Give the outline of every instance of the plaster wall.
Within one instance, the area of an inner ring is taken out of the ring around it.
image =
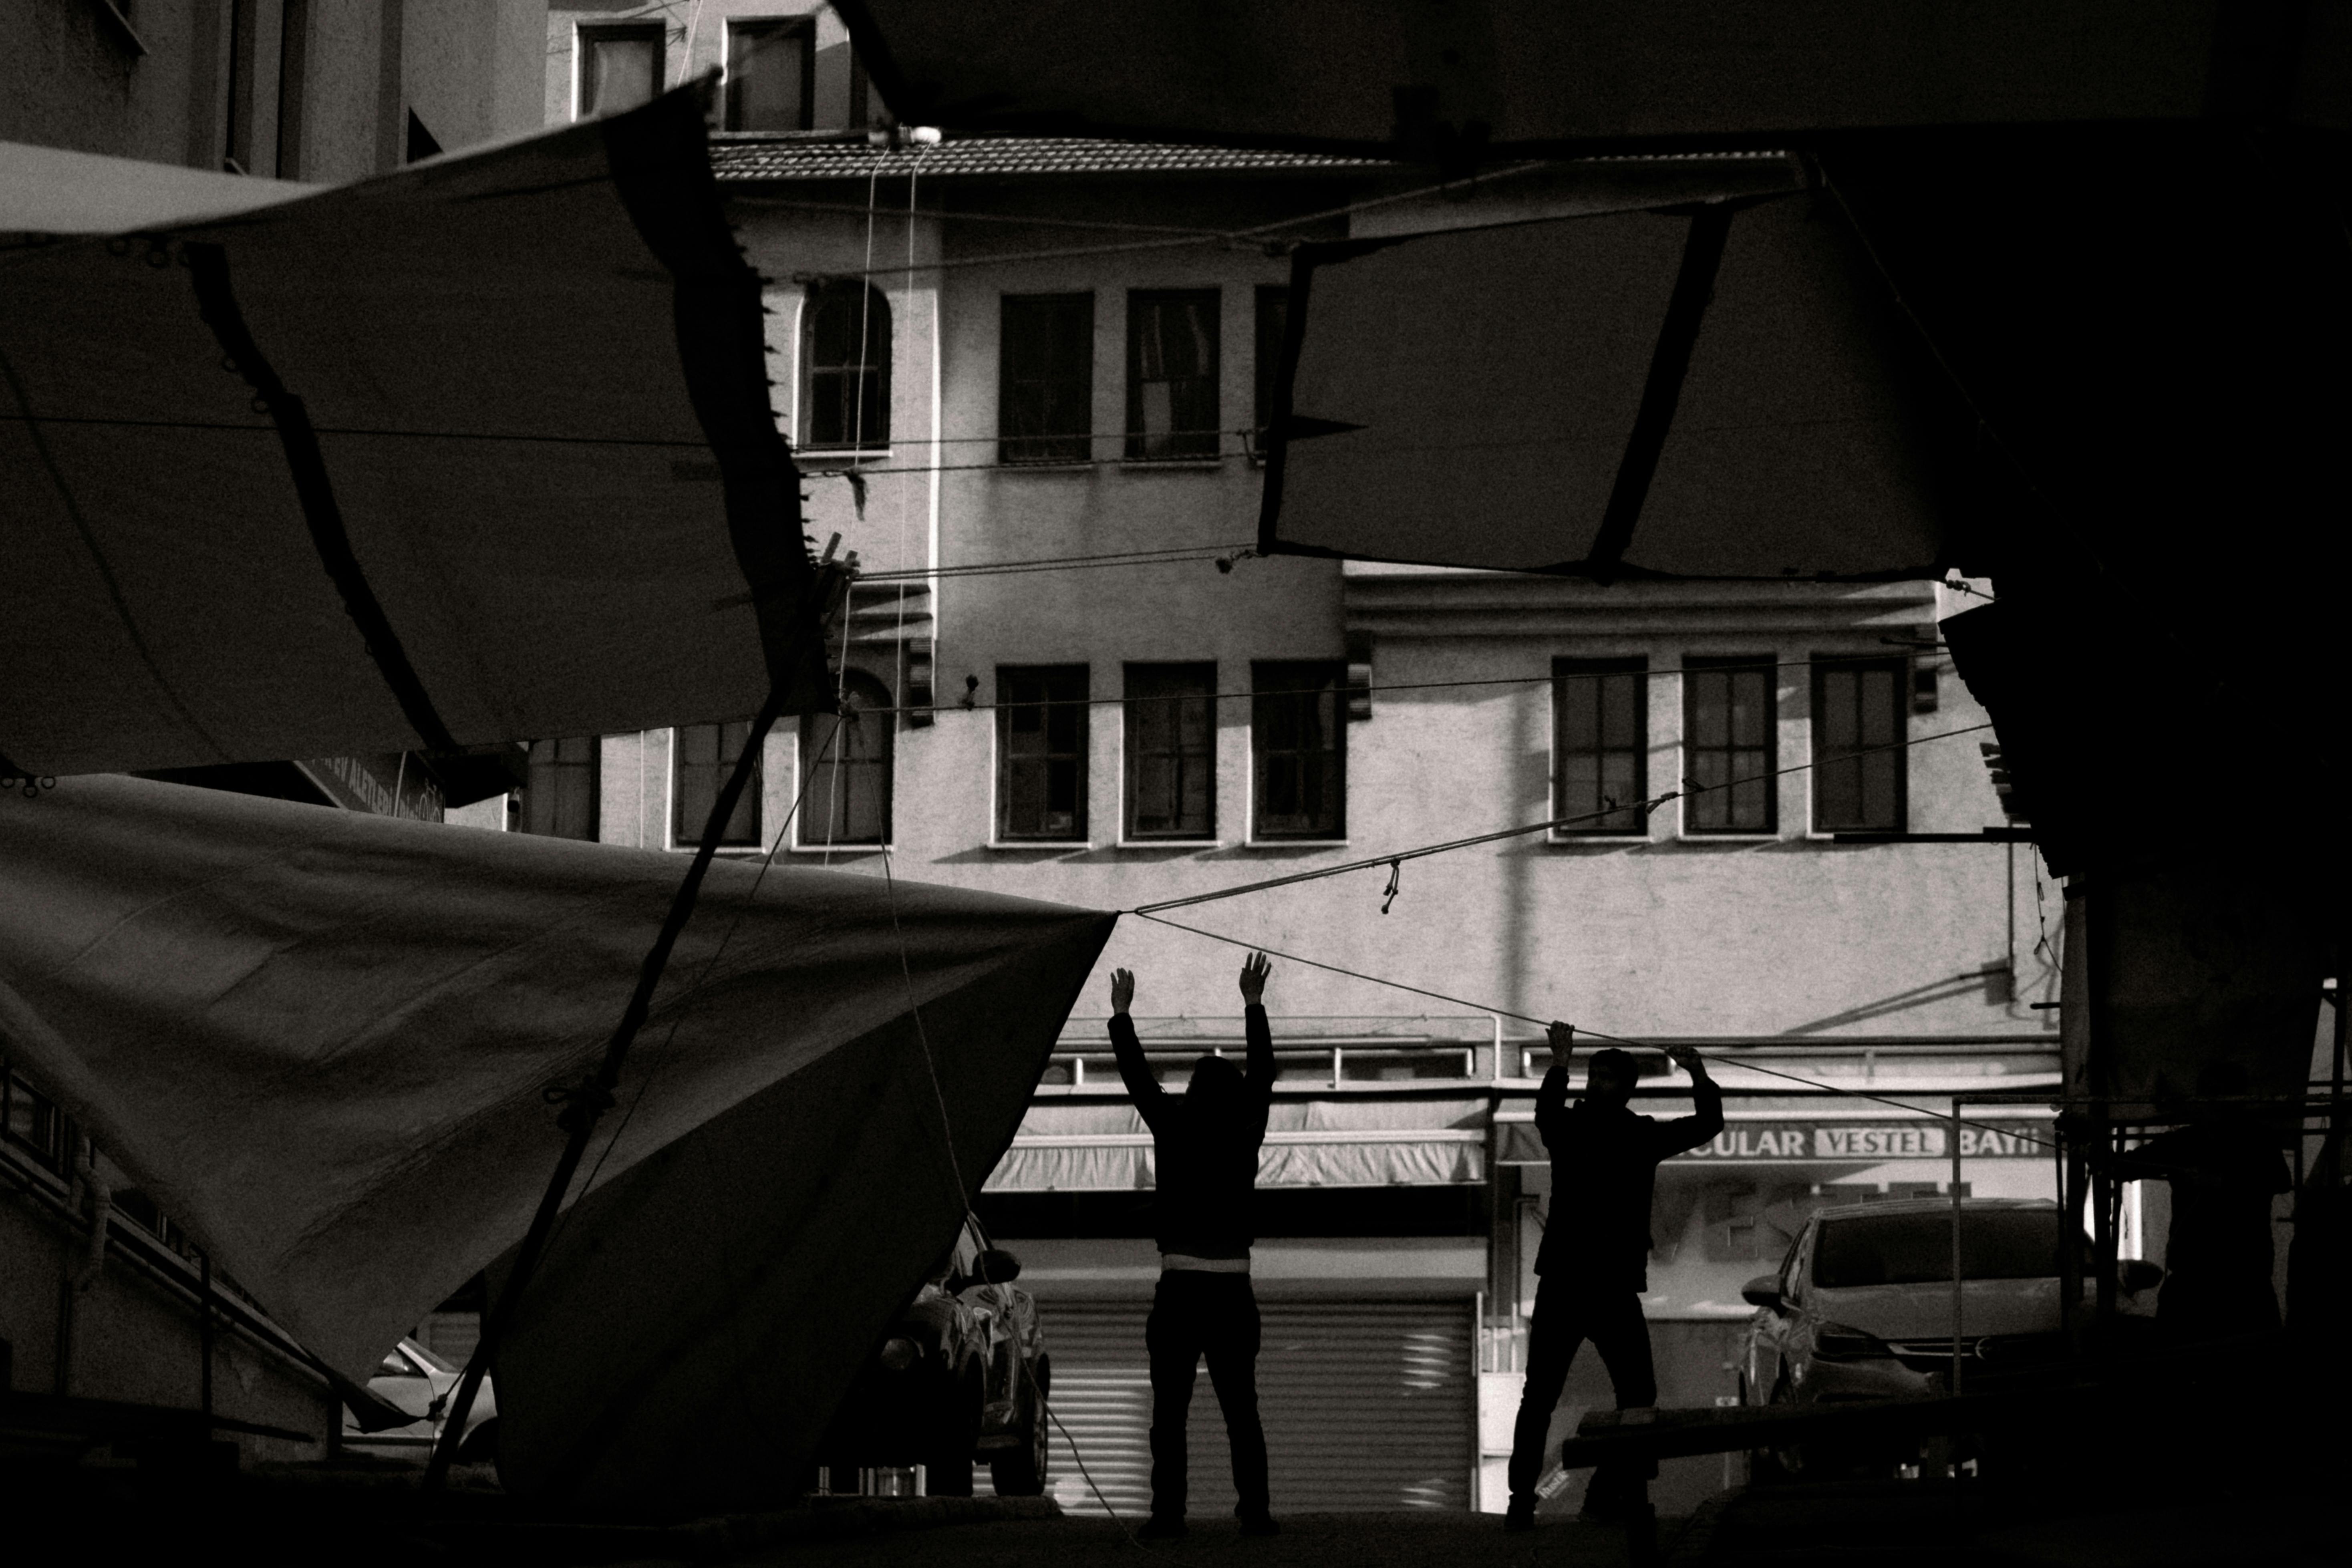
[[[814,16],[811,116],[816,129],[849,127],[852,87],[849,36],[845,26],[830,6],[803,0],[706,0],[650,9],[638,0],[547,0],[541,55],[544,60],[543,121],[551,125],[576,119],[579,100],[578,35],[580,27],[659,21],[665,25],[665,86],[675,87],[710,71],[724,72],[730,23],[740,20]],[[878,93],[869,93],[870,111],[879,116],[883,110]]]

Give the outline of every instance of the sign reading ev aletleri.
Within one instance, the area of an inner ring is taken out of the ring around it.
[[[1675,1158],[1685,1161],[1792,1160],[1819,1161],[1877,1161],[1906,1158],[1948,1158],[1948,1126],[1939,1122],[1745,1122],[1728,1127],[1712,1142]],[[2045,1153],[2046,1131],[2029,1123],[2006,1123],[1960,1129],[1962,1157],[2016,1157]]]

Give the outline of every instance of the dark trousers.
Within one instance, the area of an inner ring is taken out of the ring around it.
[[[1150,1434],[1153,1517],[1181,1519],[1185,1510],[1187,1484],[1186,1424],[1199,1363],[1203,1357],[1225,1422],[1241,1516],[1263,1513],[1269,1510],[1266,1448],[1257,1407],[1254,1364],[1260,1347],[1261,1320],[1248,1275],[1172,1269],[1161,1274],[1145,1329],[1153,1400]]]
[[[1547,1433],[1575,1356],[1586,1339],[1593,1342],[1610,1376],[1619,1410],[1654,1405],[1656,1388],[1649,1335],[1636,1290],[1578,1290],[1562,1280],[1547,1278],[1541,1281],[1530,1323],[1526,1381],[1515,1428],[1507,1480],[1514,1498],[1531,1495],[1542,1473]],[[1601,1466],[1591,1484],[1594,1495],[1616,1494],[1655,1473],[1654,1461]]]

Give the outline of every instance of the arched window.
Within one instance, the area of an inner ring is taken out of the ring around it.
[[[809,714],[801,721],[800,752],[805,791],[799,818],[798,838],[803,847],[882,845],[890,842],[895,718],[889,693],[875,679],[853,670],[845,677],[841,715]]]
[[[889,368],[891,332],[889,308],[880,289],[850,279],[815,283],[810,289],[802,317],[800,446],[804,449],[877,449],[889,445]]]

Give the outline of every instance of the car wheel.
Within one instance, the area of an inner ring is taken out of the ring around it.
[[[1047,1479],[1050,1423],[1044,1401],[1032,1397],[1019,1447],[1003,1452],[992,1460],[992,1479],[996,1494],[1004,1497],[1034,1497],[1043,1495]]]
[[[1808,1456],[1802,1445],[1792,1443],[1781,1443],[1774,1446],[1764,1454],[1765,1460],[1774,1479],[1791,1479],[1801,1477],[1806,1471]],[[1784,1365],[1776,1379],[1768,1402],[1769,1405],[1786,1408],[1796,1405],[1793,1388]]]

